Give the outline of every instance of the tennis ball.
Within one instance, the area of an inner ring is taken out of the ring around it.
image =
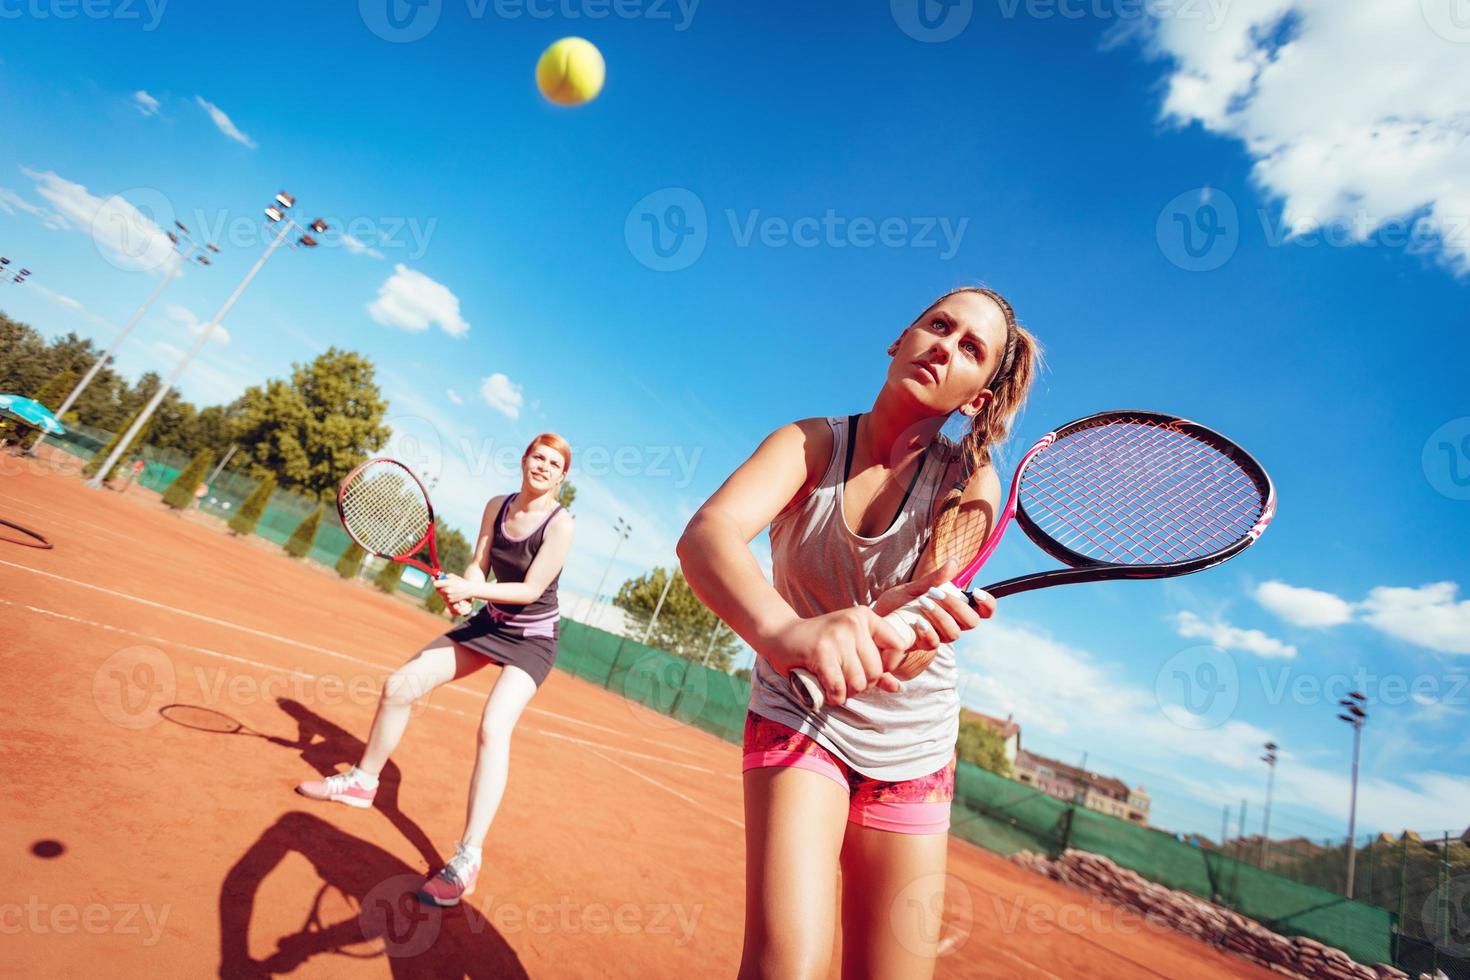
[[[581,37],[566,37],[554,43],[542,54],[536,69],[536,78],[539,89],[548,100],[559,105],[578,105],[591,101],[600,93],[605,80],[606,68],[603,56],[593,44]]]

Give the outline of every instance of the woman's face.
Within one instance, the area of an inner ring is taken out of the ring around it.
[[[946,298],[930,309],[901,335],[888,372],[888,380],[940,415],[960,409],[979,411],[988,395],[983,394],[1003,352],[1007,333],[1005,315],[1000,306],[984,294],[963,291]]]
[[[534,490],[543,491],[555,486],[565,475],[565,460],[560,452],[543,444],[538,444],[531,449],[523,459],[523,474],[525,479]]]

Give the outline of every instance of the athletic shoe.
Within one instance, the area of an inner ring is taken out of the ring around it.
[[[355,778],[350,770],[323,779],[306,781],[296,787],[296,792],[313,800],[340,802],[358,808],[370,808],[376,793],[376,787],[368,788]]]
[[[473,893],[479,869],[479,863],[462,849],[457,849],[455,854],[439,872],[425,881],[418,893],[418,897],[426,903],[442,907],[457,906],[462,898]]]

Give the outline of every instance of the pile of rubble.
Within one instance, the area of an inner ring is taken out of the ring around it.
[[[1100,855],[1069,849],[1055,861],[1026,850],[1011,857],[1014,863],[1144,915],[1150,920],[1233,953],[1283,975],[1322,980],[1408,980],[1408,975],[1389,965],[1362,966],[1345,953],[1309,938],[1280,936],[1256,922],[1190,894],[1156,884]]]

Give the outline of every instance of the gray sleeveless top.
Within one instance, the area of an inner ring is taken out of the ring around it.
[[[883,592],[910,579],[927,541],[931,511],[955,445],[942,437],[931,446],[891,527],[874,538],[852,533],[843,516],[842,497],[851,424],[849,418],[828,418],[834,443],[827,469],[818,485],[799,506],[778,516],[770,526],[775,589],[800,617],[808,618],[860,604],[871,604]],[[926,776],[947,766],[955,749],[959,720],[956,661],[951,645],[943,644],[929,667],[895,694],[872,689],[840,706],[829,705],[812,714],[791,694],[785,679],[762,657],[757,656],[752,678],[751,711],[809,735],[857,771],[876,779],[896,781]]]

